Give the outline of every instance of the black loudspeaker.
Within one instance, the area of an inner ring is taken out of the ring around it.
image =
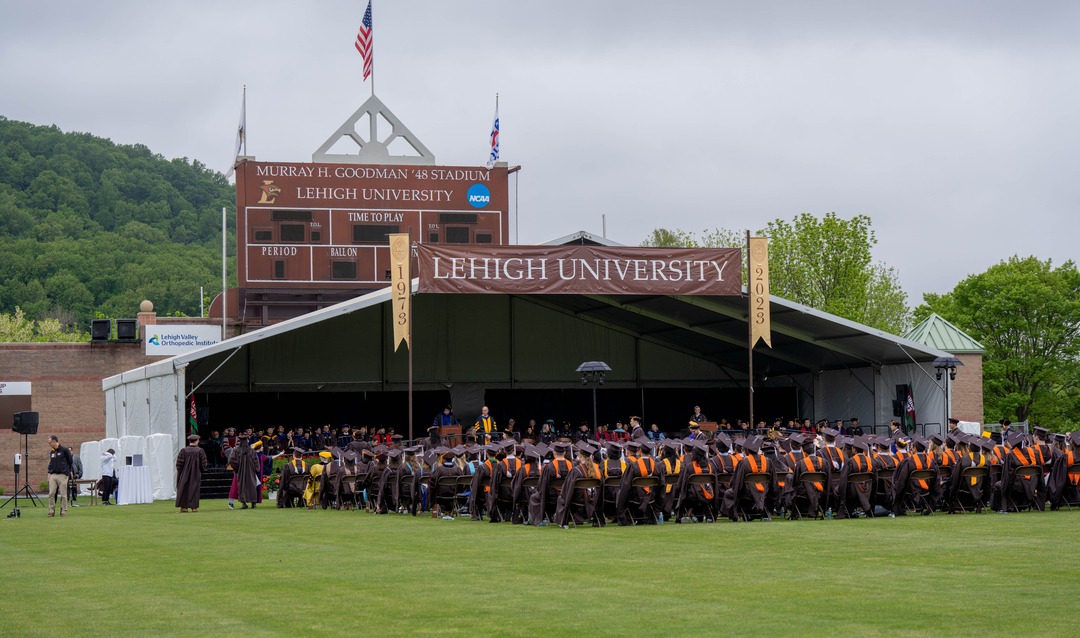
[[[39,413],[31,411],[14,413],[14,420],[12,430],[17,433],[30,435],[37,434],[39,419]]]
[[[91,341],[101,341],[110,339],[112,328],[112,322],[108,319],[94,319],[91,323]]]
[[[136,319],[115,319],[117,338],[119,340],[138,340],[138,323]]]

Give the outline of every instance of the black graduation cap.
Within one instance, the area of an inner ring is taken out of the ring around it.
[[[639,442],[635,441],[630,441],[625,444],[627,450],[631,452],[636,452],[640,451],[642,446]]]
[[[342,450],[336,446],[331,448],[330,452],[332,458],[336,459],[340,459],[342,455]]]
[[[833,428],[823,428],[822,433],[826,438],[833,439],[839,435],[839,431]]]
[[[754,436],[745,440],[743,444],[743,448],[747,451],[751,453],[755,453],[759,452],[761,447],[762,441],[762,437],[758,436]]]
[[[1003,419],[1001,423],[1002,427],[1009,426],[1011,425],[1011,421],[1008,419]]]
[[[880,437],[875,440],[875,445],[881,448],[886,449],[890,448],[893,443],[892,439],[885,437]]]
[[[592,455],[599,449],[587,444],[584,446],[579,448],[580,452],[587,455]]]
[[[1070,443],[1075,446],[1080,446],[1080,431],[1076,431],[1071,433],[1068,435]]]
[[[949,417],[951,418],[948,418],[948,423],[953,424],[957,424],[959,423],[959,419],[953,418]]]
[[[292,452],[302,454],[306,451],[298,447],[292,447],[291,450]]]
[[[423,450],[422,446],[411,446],[403,449],[404,453],[408,455],[414,455],[418,452]]]
[[[550,448],[545,443],[541,442],[534,446],[535,450],[539,453],[541,459],[545,456],[550,452]]]
[[[1025,440],[1025,438],[1023,434],[1019,432],[1011,432],[1008,437],[1008,444],[1014,447],[1021,445]]]
[[[395,434],[391,436],[391,441],[396,441],[403,440],[403,436],[399,434]]]
[[[1051,435],[1053,441],[1060,442],[1066,442],[1067,438],[1065,434],[1059,433],[1055,433]]]
[[[530,457],[538,459],[542,457],[542,454],[538,451],[536,447],[530,444],[525,444],[524,454],[526,457]]]
[[[940,434],[934,432],[929,438],[930,442],[940,446],[944,444],[945,440]]]
[[[789,443],[797,446],[801,446],[805,438],[802,434],[798,433],[794,433],[788,437]]]
[[[502,443],[503,448],[509,451],[514,449],[517,445],[516,441],[511,438],[506,438]]]
[[[1049,434],[1049,430],[1045,428],[1037,426],[1033,429],[1035,435],[1045,440]]]
[[[570,444],[564,441],[557,441],[551,446],[553,450],[561,453],[565,453],[571,448]]]
[[[863,437],[854,437],[851,445],[857,449],[867,452],[869,451],[869,442]]]
[[[668,439],[663,441],[664,446],[677,451],[680,444],[678,441],[672,439]]]
[[[348,461],[354,462],[358,461],[359,457],[355,451],[350,450],[343,453],[343,458]]]
[[[199,440],[200,436],[196,434],[192,434],[187,436],[187,441],[190,442],[194,442]]]
[[[437,432],[440,430],[440,426],[436,425],[433,425],[428,428],[428,432],[433,432],[431,431]]]
[[[465,447],[459,445],[451,449],[455,456],[460,456],[464,455],[466,451]]]
[[[390,458],[396,458],[402,456],[403,453],[401,449],[394,448],[390,450],[386,455]]]

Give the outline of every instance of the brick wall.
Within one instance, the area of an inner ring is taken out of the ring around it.
[[[965,421],[983,423],[984,416],[983,407],[983,387],[982,354],[956,354],[955,356],[965,365],[957,368],[957,379],[950,384],[950,390],[952,406],[952,417]]]
[[[101,379],[166,358],[159,356],[144,356],[143,344],[73,344],[32,343],[28,344],[0,344],[0,379],[7,381],[28,381],[32,383],[32,404],[40,419],[38,434],[29,436],[29,482],[36,491],[40,482],[47,479],[48,449],[48,435],[56,434],[62,444],[78,454],[82,442],[105,438],[105,397],[101,384]],[[11,431],[10,415],[0,415],[0,485],[9,496],[22,481],[16,484],[13,468],[14,453],[23,453],[23,437]]]

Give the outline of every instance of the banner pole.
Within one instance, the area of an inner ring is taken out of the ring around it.
[[[410,225],[409,230],[409,253],[408,258],[410,266],[409,281],[407,282],[409,299],[409,308],[408,329],[409,338],[408,353],[408,413],[409,439],[413,440],[413,352],[412,329],[412,302],[411,298],[412,294],[411,285],[412,274],[411,261],[411,240],[412,228]]]
[[[746,248],[747,272],[747,293],[748,313],[747,317],[748,333],[748,356],[749,420],[748,429],[753,429],[754,422],[753,355],[754,342],[753,335],[753,297],[750,278],[751,271],[750,262],[750,231],[746,230],[747,239]]]

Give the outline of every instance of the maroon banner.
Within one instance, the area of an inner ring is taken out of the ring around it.
[[[655,248],[588,246],[455,246],[419,244],[417,248],[420,293],[583,294],[640,295],[644,294],[741,295],[741,248]]]

